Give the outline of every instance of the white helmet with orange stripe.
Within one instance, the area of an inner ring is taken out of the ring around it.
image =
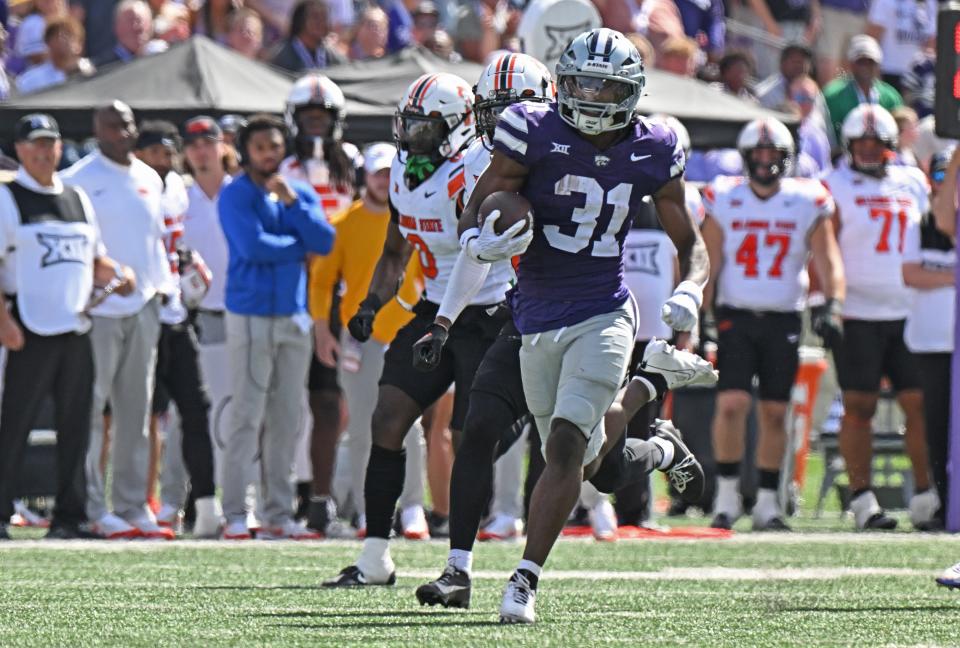
[[[795,152],[795,145],[793,137],[788,128],[781,122],[772,118],[761,118],[749,122],[742,130],[737,139],[737,149],[741,154],[751,180],[763,185],[772,185],[789,172],[792,165]]]
[[[525,54],[509,53],[497,57],[484,69],[478,82],[474,88],[477,129],[490,149],[499,114],[509,105],[521,101],[552,102],[556,95],[555,84],[546,66],[531,56]]]
[[[292,136],[297,137],[301,128],[297,115],[298,111],[309,106],[325,109],[331,114],[332,121],[327,133],[321,136],[340,141],[342,134],[342,128],[346,115],[346,103],[344,95],[340,88],[330,79],[319,73],[311,72],[300,78],[295,82],[288,95],[284,117]]]
[[[465,149],[475,137],[476,132],[473,111],[473,94],[469,84],[459,77],[449,73],[424,74],[411,84],[398,105],[395,117],[395,137],[399,149],[408,155],[447,159],[454,157]]]
[[[842,140],[850,155],[850,165],[853,169],[869,175],[882,175],[888,161],[892,159],[898,143],[899,131],[895,120],[891,114],[881,106],[873,104],[861,104],[849,113],[843,122],[841,130]],[[864,142],[860,145],[855,147],[857,142]]]

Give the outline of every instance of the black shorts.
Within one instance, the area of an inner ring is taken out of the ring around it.
[[[759,399],[783,402],[789,401],[799,363],[798,352],[802,321],[799,313],[759,312],[723,307],[719,307],[716,313],[718,336],[717,368],[719,372],[718,391],[739,390],[752,392],[753,377],[759,377]]]
[[[338,380],[338,372],[336,367],[328,367],[319,362],[315,353],[312,353],[308,376],[308,388],[310,392],[327,391],[333,391],[338,392],[341,390]]]
[[[873,321],[848,319],[844,321],[844,339],[840,349],[833,351],[839,384],[842,390],[875,393],[879,391],[882,376],[888,376],[896,392],[919,388],[921,384],[919,371],[915,357],[906,347],[903,337],[905,320]]]
[[[422,372],[414,368],[412,347],[426,332],[435,319],[438,305],[422,300],[412,309],[416,317],[400,330],[385,353],[383,372],[379,384],[395,386],[412,398],[423,411],[435,402],[454,384],[455,388],[454,404],[451,427],[462,431],[468,406],[470,389],[484,355],[493,342],[509,315],[507,310],[499,305],[487,306],[471,306],[465,309],[451,329],[439,366],[431,372]]]
[[[494,396],[504,401],[511,410],[515,421],[529,413],[522,382],[519,355],[521,344],[521,336],[511,318],[502,328],[498,336],[483,357],[472,385],[472,391],[480,392]]]

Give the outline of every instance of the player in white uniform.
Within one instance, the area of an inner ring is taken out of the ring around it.
[[[372,420],[373,443],[366,474],[365,491],[367,534],[358,560],[324,585],[337,587],[394,583],[395,575],[387,539],[404,480],[403,439],[420,413],[455,385],[456,391],[451,425],[456,439],[463,425],[471,383],[485,351],[494,340],[505,319],[500,307],[507,289],[511,271],[508,260],[494,266],[463,316],[449,331],[432,324],[460,249],[457,229],[464,175],[462,154],[475,136],[472,88],[455,74],[425,74],[411,84],[397,108],[396,131],[400,152],[391,169],[390,206],[393,220],[367,296],[348,325],[351,334],[362,342],[370,337],[377,310],[395,294],[400,276],[411,253],[418,253],[425,279],[425,296],[414,308],[415,318],[398,333],[386,353],[377,405]],[[422,358],[415,356],[412,345],[426,335],[448,338],[448,351],[436,368],[424,372]]]
[[[315,189],[328,219],[350,206],[356,196],[358,184],[357,174],[364,160],[356,147],[342,140],[343,125],[346,115],[346,103],[343,93],[335,83],[319,73],[311,72],[296,81],[287,98],[285,120],[293,138],[294,153],[281,163],[280,173],[284,178],[304,181]],[[301,506],[309,500],[306,510],[308,527],[331,537],[343,537],[351,535],[338,521],[337,507],[331,495],[331,485],[337,445],[345,423],[341,414],[345,407],[335,366],[325,365],[314,353],[308,376],[309,407],[312,415],[312,429],[309,421],[302,432],[296,457],[296,475]],[[331,336],[339,336],[339,329],[330,331],[328,322],[339,323],[339,317],[328,317],[326,325]],[[318,336],[324,333],[317,325],[314,334]]]
[[[759,492],[753,512],[753,530],[788,530],[776,497],[786,442],[785,417],[798,363],[799,338],[808,289],[807,264],[810,257],[828,303],[815,314],[814,327],[833,343],[842,333],[838,310],[844,299],[843,271],[831,221],[835,208],[828,191],[820,182],[785,177],[795,157],[795,145],[789,130],[779,121],[766,119],[749,122],[737,140],[749,177],[718,177],[704,192],[706,215],[702,230],[711,260],[711,280],[705,293],[705,305],[711,305],[715,296],[715,315],[719,332],[718,351],[719,389],[713,425],[713,445],[719,473],[713,527],[729,529],[743,512],[739,498],[739,468],[743,457],[746,420],[752,405],[753,376],[759,377],[759,438],[756,463],[759,470]]]
[[[897,522],[883,513],[871,488],[872,440],[871,421],[876,410],[882,376],[888,376],[906,417],[905,445],[912,462],[917,495],[910,508],[922,507],[937,494],[930,487],[926,449],[921,383],[915,357],[906,347],[903,336],[911,301],[911,292],[904,284],[901,271],[905,233],[929,208],[929,184],[920,169],[889,164],[897,145],[898,131],[893,117],[881,107],[863,103],[847,116],[840,130],[850,163],[831,172],[824,180],[836,200],[838,215],[836,229],[847,277],[848,296],[842,310],[845,332],[843,346],[835,356],[838,379],[843,395],[845,411],[840,434],[840,448],[846,464],[852,498],[850,505],[859,529],[895,529]]]

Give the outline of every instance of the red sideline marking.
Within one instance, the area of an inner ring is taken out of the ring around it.
[[[732,538],[734,531],[704,527],[674,527],[663,530],[650,529],[632,526],[621,526],[618,530],[618,538],[623,539],[705,539],[716,540]],[[593,533],[591,527],[586,526],[578,527],[565,527],[562,533],[563,537],[591,537]]]

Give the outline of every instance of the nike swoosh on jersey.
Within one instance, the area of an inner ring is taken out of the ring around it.
[[[424,194],[425,198],[429,198],[436,194],[437,192],[435,191],[433,192],[425,192]]]
[[[643,160],[652,157],[652,154],[642,155],[631,154],[630,159],[635,162]]]

